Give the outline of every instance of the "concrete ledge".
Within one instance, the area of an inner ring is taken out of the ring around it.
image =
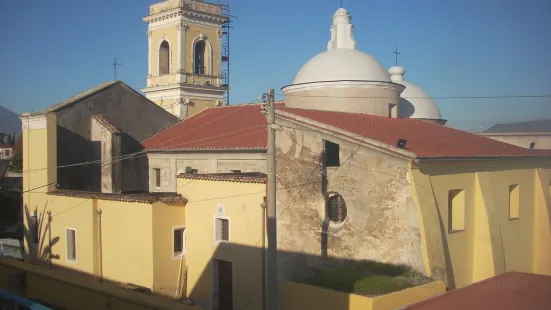
[[[289,310],[315,310],[319,309],[350,310],[388,310],[397,309],[423,300],[429,298],[443,294],[447,291],[445,285],[442,281],[436,281],[423,285],[414,287],[384,295],[369,297],[356,294],[340,292],[309,285],[291,282],[284,283],[280,294],[280,304],[282,309]]]
[[[26,263],[9,258],[0,257],[0,288],[4,289],[29,299],[43,302],[67,309],[102,309],[107,308],[117,310],[135,309],[192,310],[200,310],[198,307],[185,305],[177,301],[155,295],[149,295],[118,288],[114,283],[101,283],[93,279],[91,275],[73,272],[67,272],[55,269],[51,270],[43,267]],[[14,279],[21,279],[15,282]]]

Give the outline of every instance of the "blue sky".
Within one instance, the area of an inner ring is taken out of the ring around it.
[[[397,45],[401,53],[399,61],[407,70],[406,79],[422,87],[431,96],[551,95],[551,0],[418,0],[414,1],[344,0],[344,5],[352,14],[358,48],[374,56],[384,67],[394,65],[393,49]],[[48,1],[32,0],[28,1],[1,1],[0,35],[4,42],[0,51],[0,67],[3,72],[0,83],[0,104],[18,113],[44,108],[112,78],[112,68],[108,64],[116,56],[123,65],[119,71],[119,78],[137,90],[144,87],[147,70],[147,26],[141,19],[147,12],[152,0],[100,0],[90,1],[56,0]],[[340,6],[340,0],[286,0],[270,1],[232,0],[232,15],[237,16],[231,36],[231,72],[232,104],[253,101],[269,88],[276,88],[276,94],[281,94],[280,88],[291,83],[296,73],[308,59],[325,50],[329,34],[332,13]],[[501,122],[517,121],[551,117],[551,98],[513,99],[442,99],[436,101],[449,125],[463,129],[476,130]]]

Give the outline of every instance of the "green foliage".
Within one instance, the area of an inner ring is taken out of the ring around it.
[[[382,294],[388,293],[405,289],[414,286],[406,278],[400,277],[393,277],[377,275],[368,275],[363,278],[355,283],[354,292],[361,293],[365,293],[377,295]]]
[[[354,293],[370,295],[378,295],[401,290],[414,286],[413,278],[423,278],[422,275],[406,267],[372,261],[364,261],[357,263],[344,266],[339,268],[329,269],[321,272],[306,281],[309,284],[325,288],[348,293]]]
[[[13,171],[22,171],[23,153],[23,136],[19,135],[15,141],[15,143],[13,149],[13,155],[12,160],[10,164],[10,170]]]

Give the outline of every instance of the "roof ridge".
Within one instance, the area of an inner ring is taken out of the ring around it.
[[[112,80],[103,83],[94,87],[81,92],[66,99],[52,105],[44,109],[36,114],[42,114],[50,112],[54,112],[71,104],[95,94],[118,83],[123,83],[119,80]]]

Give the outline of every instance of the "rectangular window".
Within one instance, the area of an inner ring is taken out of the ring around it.
[[[228,219],[216,218],[216,225],[215,229],[216,237],[216,241],[229,241],[229,221]]]
[[[5,156],[9,156],[10,154],[10,150],[5,150]]]
[[[173,255],[174,257],[178,257],[181,255],[185,255],[186,239],[186,233],[185,228],[181,227],[183,228],[174,228],[173,231]]]
[[[77,257],[76,246],[76,231],[73,229],[67,228],[66,231],[66,239],[67,237],[66,243],[67,241],[66,248],[67,251],[66,256],[67,254],[66,260],[76,262]]]
[[[461,189],[456,189],[448,191],[448,199],[449,215],[448,228],[450,233],[461,231],[465,231],[465,191]]]
[[[339,154],[340,148],[339,144],[334,143],[323,139],[324,145],[325,163],[326,167],[336,167],[340,166],[340,161]]]
[[[156,188],[160,188],[161,184],[161,170],[159,168],[155,168],[154,170],[155,180],[155,184]]]
[[[518,219],[520,214],[520,203],[519,188],[518,184],[514,184],[509,186],[509,219],[511,220]]]

